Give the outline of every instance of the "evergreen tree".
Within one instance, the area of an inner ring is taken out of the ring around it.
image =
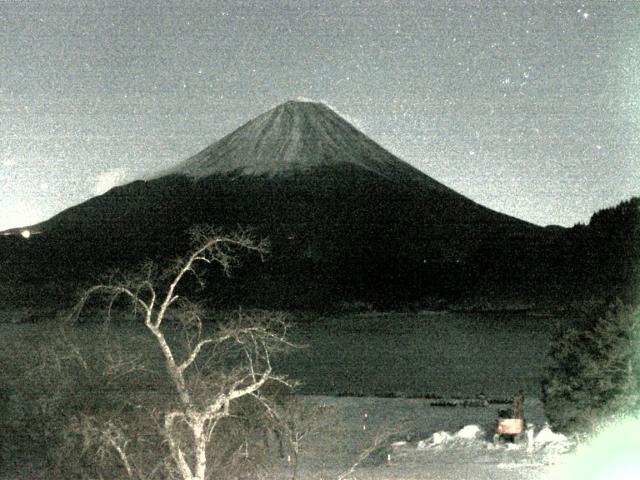
[[[596,426],[618,414],[636,412],[640,404],[640,356],[639,352],[640,326],[639,312],[618,300],[605,311],[598,314],[591,314],[581,326],[568,328],[551,346],[552,365],[547,368],[543,386],[543,401],[546,416],[555,430],[566,432],[584,432],[593,430]]]

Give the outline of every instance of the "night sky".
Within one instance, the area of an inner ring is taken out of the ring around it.
[[[66,2],[0,1],[0,230],[41,221],[116,184],[152,175],[190,156],[252,118],[285,101],[302,97],[325,102],[375,141],[429,175],[485,206],[542,225],[587,222],[592,212],[640,193],[640,2],[633,0],[586,2],[564,1],[346,1],[166,2],[152,1]]]

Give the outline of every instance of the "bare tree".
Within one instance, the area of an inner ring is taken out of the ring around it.
[[[285,401],[280,403],[272,415],[278,433],[289,447],[291,454],[289,461],[292,468],[292,480],[297,480],[299,471],[300,457],[305,442],[311,437],[324,428],[331,419],[329,415],[331,408],[324,403],[311,402],[298,395],[288,395]]]
[[[184,480],[204,480],[212,477],[212,435],[222,420],[232,415],[231,406],[240,399],[252,398],[268,411],[272,410],[268,399],[261,394],[261,389],[269,383],[289,384],[287,379],[274,373],[271,361],[272,353],[292,345],[286,339],[287,327],[281,314],[257,314],[240,312],[234,320],[211,331],[203,322],[203,309],[179,294],[180,285],[188,275],[203,283],[203,267],[217,265],[228,275],[237,262],[240,250],[252,251],[262,256],[267,252],[267,245],[245,230],[228,234],[206,227],[193,231],[194,249],[186,258],[177,261],[173,268],[160,272],[154,264],[148,264],[133,276],[112,275],[103,283],[94,286],[85,291],[74,309],[72,317],[77,319],[90,298],[96,294],[108,298],[109,312],[118,298],[128,299],[142,319],[146,328],[155,339],[164,359],[166,372],[175,392],[175,403],[162,414],[161,429],[170,453],[169,469],[174,477]],[[112,422],[96,436],[102,440],[103,445],[112,449],[130,478],[140,477],[127,457],[127,441]],[[182,348],[174,339],[176,323],[187,336]]]

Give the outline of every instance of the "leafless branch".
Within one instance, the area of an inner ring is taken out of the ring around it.
[[[372,453],[385,444],[388,440],[388,435],[381,434],[376,436],[371,444],[363,450],[354,462],[349,469],[344,472],[337,477],[337,480],[345,480],[351,476],[355,471],[357,467],[369,457]]]
[[[267,243],[257,239],[251,230],[239,230],[230,234],[202,225],[191,232],[195,247],[186,258],[178,261],[172,269],[166,272],[158,272],[154,264],[146,264],[134,275],[114,274],[84,292],[71,313],[70,318],[78,319],[88,300],[94,296],[107,296],[109,313],[119,297],[130,299],[135,312],[142,311],[145,326],[156,340],[165,361],[166,371],[177,393],[178,405],[164,416],[162,427],[172,459],[173,469],[182,480],[204,480],[207,467],[207,445],[220,420],[231,415],[230,404],[243,397],[250,396],[258,400],[270,415],[274,412],[267,399],[259,395],[259,391],[269,382],[291,385],[286,378],[273,373],[271,353],[295,346],[286,339],[287,327],[282,314],[266,314],[262,312],[240,312],[232,321],[210,334],[203,335],[203,313],[199,306],[180,296],[177,289],[186,275],[193,275],[198,282],[203,282],[199,266],[218,265],[227,276],[238,263],[238,252],[242,250],[254,252],[263,257],[268,249]],[[219,372],[213,377],[219,380],[217,386],[210,382],[200,382],[197,378],[198,368],[189,368],[211,358],[218,357]],[[186,334],[186,352],[177,353],[168,339],[167,325],[174,324],[176,319]],[[128,472],[133,471],[126,454],[127,443],[114,436],[114,430],[107,428],[104,433]],[[114,363],[118,363],[117,375],[122,375],[136,371],[138,358],[113,357]],[[229,371],[225,366],[225,358],[238,360],[241,365]],[[177,311],[176,316],[169,317],[168,310]],[[184,438],[184,432],[190,432],[189,442]],[[207,390],[202,394],[197,390],[201,386]]]

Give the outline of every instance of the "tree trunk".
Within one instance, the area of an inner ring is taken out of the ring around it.
[[[195,470],[193,480],[204,480],[205,478],[207,464],[206,451],[207,440],[204,428],[204,421],[198,418],[191,426],[194,438],[195,458]]]
[[[293,465],[292,480],[297,480],[298,476],[298,453],[297,448],[293,448]]]

